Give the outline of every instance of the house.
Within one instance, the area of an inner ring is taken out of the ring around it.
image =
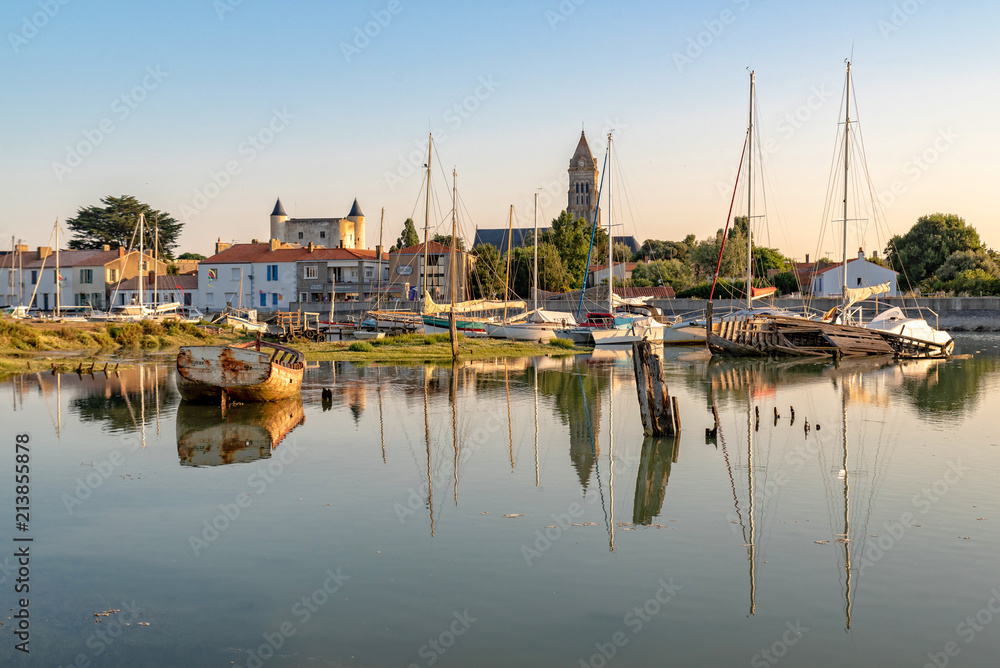
[[[121,282],[116,292],[112,294],[114,306],[126,305],[139,303],[139,283],[141,279],[143,291],[142,302],[149,305],[168,304],[176,302],[186,306],[201,308],[201,304],[198,300],[198,278],[196,274],[156,275],[152,271],[144,276],[131,278]]]
[[[150,271],[166,274],[166,264],[147,253],[141,256],[137,250],[126,253],[122,247],[111,251],[109,244],[99,249],[77,250],[60,250],[58,254],[59,273],[57,290],[56,267],[56,254],[51,247],[39,247],[33,252],[22,244],[6,256],[0,266],[0,285],[3,291],[0,298],[6,305],[23,303],[44,311],[55,310],[57,298],[60,306],[78,306],[89,305],[97,309],[107,308],[112,293],[120,282]]]
[[[865,259],[863,248],[858,250],[858,258],[853,258],[847,261],[846,272],[848,288],[869,287],[885,283],[889,284],[888,296],[898,296],[897,281],[897,272]],[[821,297],[839,296],[843,294],[844,276],[843,263],[835,263],[815,270],[811,278],[811,291],[814,296]]]
[[[591,265],[588,269],[586,286],[590,287],[607,283],[609,278],[609,270],[608,265]],[[631,279],[632,274],[638,263],[629,262],[627,263],[615,263],[612,270],[616,281],[623,282]]]
[[[432,241],[427,243],[427,280],[424,282],[425,245],[421,243],[389,254],[389,289],[402,294],[403,298],[413,300],[422,299],[425,287],[435,301],[442,301],[450,298],[451,274],[450,263],[451,247]],[[468,298],[468,279],[474,259],[470,254],[464,251],[456,251],[457,271],[457,293],[459,302]]]
[[[388,256],[379,249],[326,248],[311,243],[304,247],[272,239],[267,243],[256,240],[245,244],[216,243],[216,253],[198,265],[198,298],[202,309],[220,311],[228,304],[265,311],[315,309],[323,302],[368,299],[377,292],[378,273],[381,269],[383,281],[388,281]]]

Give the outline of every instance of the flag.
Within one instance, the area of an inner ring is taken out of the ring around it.
[[[217,279],[217,275],[215,269],[209,269],[208,274],[209,281],[210,280],[215,280]]]

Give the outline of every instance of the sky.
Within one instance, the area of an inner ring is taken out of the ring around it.
[[[977,229],[986,245],[1000,248],[1000,223],[988,199],[998,175],[1000,86],[1000,7],[995,2],[923,0],[818,3],[754,0],[691,2],[613,2],[606,0],[467,2],[404,0],[345,2],[246,0],[179,0],[155,4],[118,0],[5,0],[0,7],[3,122],[0,126],[0,249],[16,236],[32,247],[48,244],[53,224],[108,196],[130,194],[185,223],[178,252],[213,253],[213,242],[267,239],[270,212],[278,195],[291,217],[346,217],[356,196],[367,218],[367,246],[378,244],[380,212],[385,209],[384,244],[392,245],[408,216],[423,224],[422,173],[429,130],[435,135],[432,229],[448,234],[452,172],[457,170],[462,234],[471,240],[475,228],[505,227],[512,204],[518,226],[532,226],[536,192],[541,226],[566,207],[566,169],[583,129],[599,165],[604,161],[607,133],[613,130],[614,168],[611,172],[616,233],[658,239],[706,238],[724,225],[747,125],[748,69],[755,70],[759,133],[767,152],[763,174],[770,189],[755,209],[768,244],[795,258],[834,251],[825,202],[840,121],[846,59],[851,60],[871,187],[879,196],[888,233],[861,224],[859,245],[881,251],[887,233],[902,234],[924,213],[955,213]]]

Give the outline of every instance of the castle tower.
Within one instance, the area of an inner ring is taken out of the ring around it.
[[[365,233],[365,217],[358,203],[357,198],[355,198],[353,205],[346,219],[353,223],[354,231],[354,249],[365,249],[365,244],[366,240]],[[343,237],[343,233],[340,235]]]
[[[569,165],[569,186],[567,211],[575,218],[582,218],[589,222],[593,222],[597,203],[598,185],[598,170],[584,132],[581,132],[580,140]],[[598,225],[600,220],[598,216]]]
[[[285,223],[288,217],[283,208],[279,197],[270,216],[270,239],[277,239],[282,242],[286,241],[285,236]]]

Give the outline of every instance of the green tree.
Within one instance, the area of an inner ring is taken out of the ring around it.
[[[419,237],[416,230],[414,222],[411,218],[406,218],[403,229],[395,244],[391,247],[389,252],[393,252],[416,245],[420,243]]]
[[[452,244],[452,236],[450,235],[435,234],[432,239],[432,241],[439,243],[450,248]],[[457,242],[457,249],[465,251],[465,246],[463,237],[459,236]]]
[[[68,245],[69,249],[99,249],[105,244],[127,248],[134,244],[137,249],[139,240],[134,238],[140,213],[145,215],[144,237],[143,242],[146,249],[152,253],[158,230],[159,247],[156,252],[159,259],[172,259],[183,224],[175,220],[170,214],[152,209],[148,204],[139,201],[133,196],[123,195],[119,197],[109,196],[101,199],[102,206],[80,207],[75,217],[66,220],[66,224],[74,233]]]
[[[906,234],[892,237],[884,251],[892,269],[900,273],[899,282],[902,287],[911,289],[932,276],[945,262],[956,251],[981,249],[982,245],[978,232],[972,227],[966,225],[965,220],[954,214],[937,213],[922,216]]]
[[[720,277],[742,277],[746,271],[746,261],[745,238],[738,228],[735,232],[731,232],[726,242],[719,271]],[[700,242],[693,248],[692,259],[696,275],[700,278],[704,277],[711,278],[715,272],[719,251],[723,238],[723,230],[719,229],[715,235]]]
[[[581,218],[574,219],[567,211],[563,211],[552,223],[550,229],[541,235],[541,241],[553,244],[557,248],[568,276],[570,288],[580,288],[585,279],[588,252],[591,240],[592,224]],[[594,252],[590,262],[596,264],[607,256],[607,233],[598,228],[594,237]]]
[[[567,290],[569,286],[569,278],[557,247],[550,243],[544,242],[539,244],[538,251],[538,269],[539,289],[544,291],[559,292]],[[528,246],[522,246],[512,250],[511,269],[514,293],[524,299],[529,299],[531,295],[532,270],[534,249]]]
[[[178,260],[194,260],[201,261],[206,259],[206,256],[198,253],[186,252],[177,257]]]
[[[1000,269],[994,261],[984,249],[980,248],[975,250],[966,250],[953,252],[937,270],[934,277],[937,282],[946,283],[953,280],[963,272],[981,269],[988,276],[993,278],[1000,277]]]
[[[676,259],[670,260],[654,260],[648,263],[642,262],[637,263],[632,275],[633,284],[638,287],[669,285],[678,291],[692,286],[695,282],[694,269],[688,264]]]
[[[796,275],[790,271],[785,271],[775,275],[772,280],[773,285],[778,289],[781,294],[788,294],[800,291],[800,287]]]
[[[489,244],[480,244],[472,249],[471,253],[476,258],[471,272],[470,285],[470,292],[474,298],[486,298],[490,299],[503,298],[507,275],[506,262],[497,248]]]
[[[631,261],[632,256],[632,252],[629,246],[623,243],[615,243],[613,249],[614,261],[617,263],[623,263]]]

